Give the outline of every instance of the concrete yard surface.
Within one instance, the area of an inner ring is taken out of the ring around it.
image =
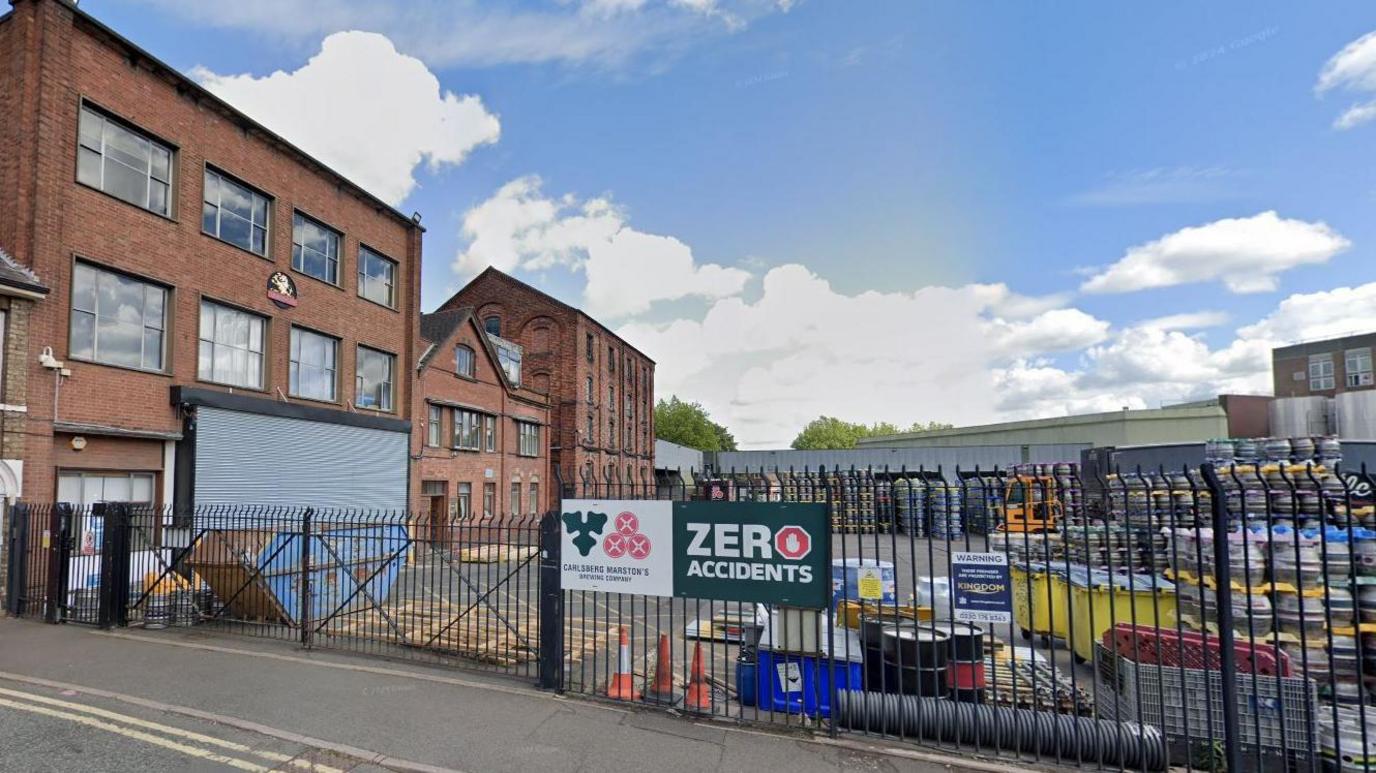
[[[74,625],[49,625],[26,620],[0,619],[0,770],[256,770],[573,771],[634,770],[685,771],[933,771],[956,768],[996,770],[988,761],[935,755],[914,746],[783,735],[725,721],[699,721],[654,710],[564,698],[538,690],[522,680],[361,657],[306,651],[287,643],[188,631],[145,632],[133,629],[108,633]]]

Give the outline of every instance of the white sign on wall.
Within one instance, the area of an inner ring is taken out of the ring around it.
[[[563,589],[628,593],[659,596],[673,596],[672,502],[651,500],[566,500],[562,503],[561,522],[561,581]]]

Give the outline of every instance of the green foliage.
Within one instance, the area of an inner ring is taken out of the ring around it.
[[[793,441],[791,447],[796,450],[829,450],[854,448],[860,439],[868,437],[900,434],[904,432],[918,432],[949,428],[953,425],[933,421],[926,423],[916,422],[904,430],[889,422],[879,422],[871,425],[849,422],[835,417],[821,416],[806,425]]]
[[[676,395],[667,400],[658,401],[655,408],[655,432],[656,438],[703,451],[736,451],[736,443],[732,434],[723,426],[714,422],[700,404],[682,401]]]

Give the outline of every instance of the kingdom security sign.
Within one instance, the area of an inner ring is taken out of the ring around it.
[[[954,620],[977,623],[1010,623],[1012,619],[1012,603],[1011,584],[1007,554],[988,552],[952,552],[951,557],[951,577],[953,600]]]
[[[800,503],[677,502],[636,500],[566,500],[561,515],[563,589],[781,604],[794,607],[823,608],[828,604],[831,583],[827,571],[830,552],[830,532],[825,505]]]

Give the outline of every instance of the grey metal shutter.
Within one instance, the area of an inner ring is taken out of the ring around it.
[[[195,504],[227,503],[301,505],[328,507],[406,509],[408,433],[265,415],[200,406],[197,416],[195,467]]]

